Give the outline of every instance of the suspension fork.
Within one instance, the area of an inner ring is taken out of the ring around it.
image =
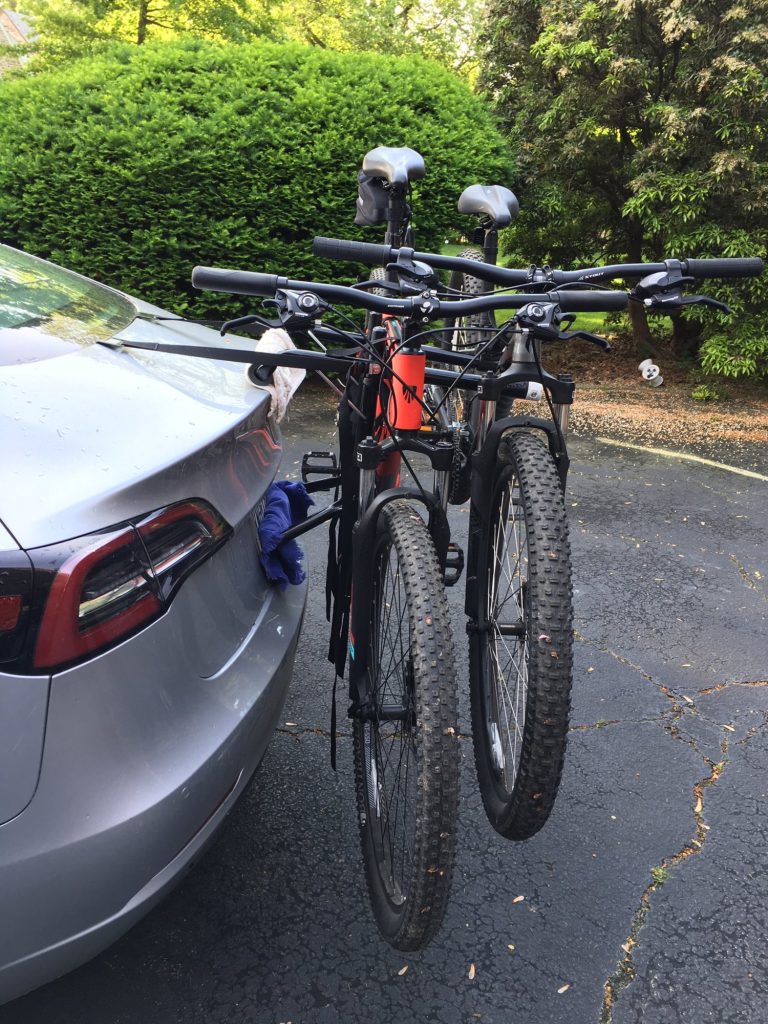
[[[514,429],[543,432],[547,438],[548,446],[560,478],[561,487],[564,491],[569,463],[567,451],[556,426],[552,421],[534,417],[520,417],[485,420],[489,424],[482,442],[472,456],[472,467],[465,600],[465,612],[472,619],[476,613],[476,566],[484,535],[489,523],[490,501],[495,480],[499,446],[505,432]]]

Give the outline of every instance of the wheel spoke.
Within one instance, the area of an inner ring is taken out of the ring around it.
[[[487,732],[489,747],[493,747],[493,736],[499,744],[497,770],[501,772],[506,790],[512,791],[519,768],[519,758],[522,751],[528,680],[526,629],[526,614],[523,597],[527,565],[527,547],[525,525],[518,480],[513,473],[500,496],[492,528],[488,585],[486,595],[486,614],[490,630],[487,640],[487,671],[490,678]]]

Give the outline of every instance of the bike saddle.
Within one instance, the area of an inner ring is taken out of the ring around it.
[[[406,184],[410,181],[423,178],[425,174],[425,167],[423,158],[414,150],[407,147],[394,148],[390,147],[377,147],[366,154],[363,160],[362,170],[367,174],[386,179],[391,185]]]
[[[484,215],[490,218],[496,228],[502,228],[508,226],[519,211],[519,204],[515,195],[507,188],[497,185],[488,186],[480,185],[471,185],[463,191],[458,201],[458,209],[460,213],[480,215]]]

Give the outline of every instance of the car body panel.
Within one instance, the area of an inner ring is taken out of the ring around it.
[[[2,711],[0,718],[0,823],[7,821],[22,812],[34,795],[38,780],[45,728],[49,686],[49,676],[18,676],[2,673],[0,677],[0,704]]]
[[[251,629],[214,674],[203,678],[182,667],[195,604],[186,585],[163,617],[120,646],[52,678],[44,750],[35,798],[25,811],[0,828],[0,966],[0,1001],[21,994],[30,975],[30,959],[59,946],[60,959],[47,957],[46,976],[64,972],[91,955],[89,942],[78,952],[77,937],[120,915],[155,876],[163,872],[212,817],[216,817],[245,774],[249,777],[263,755],[283,706],[306,596],[306,584],[281,592],[271,587]]]
[[[103,528],[178,500],[196,496],[210,501],[231,525],[247,512],[250,497],[238,477],[239,464],[255,462],[265,479],[272,479],[279,461],[279,448],[268,421],[270,396],[248,384],[241,366],[167,354],[120,352],[97,345],[44,361],[3,367],[0,376],[0,403],[4,416],[4,457],[0,466],[0,517],[24,548],[39,547]],[[143,340],[219,344],[216,334],[190,325],[189,335],[137,320],[129,333]]]
[[[281,591],[267,582],[259,560],[258,523],[281,456],[279,432],[270,414],[270,393],[250,385],[240,364],[118,347],[121,340],[246,348],[248,341],[227,338],[109,289],[100,320],[99,284],[52,269],[52,312],[36,315],[35,297],[48,294],[43,262],[16,278],[0,275],[0,418],[4,446],[0,474],[0,549],[6,552],[6,571],[28,556],[45,597],[45,573],[68,541],[138,520],[166,506],[203,498],[226,522],[220,540],[170,594],[170,603],[149,622],[96,655],[85,653],[48,675],[0,672],[0,822],[0,947],[0,1002],[12,999],[85,961],[131,926],[172,885],[215,830],[257,766],[274,731],[286,695],[306,598],[306,584]]]

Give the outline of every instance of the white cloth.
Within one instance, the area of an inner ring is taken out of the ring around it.
[[[306,371],[300,368],[278,367],[274,369],[271,384],[265,384],[252,378],[251,373],[253,366],[247,366],[246,371],[246,379],[254,386],[269,392],[272,400],[271,411],[278,423],[283,419],[291,399],[306,375]],[[277,353],[295,349],[296,347],[289,335],[284,329],[271,328],[265,331],[254,347],[258,351]]]

